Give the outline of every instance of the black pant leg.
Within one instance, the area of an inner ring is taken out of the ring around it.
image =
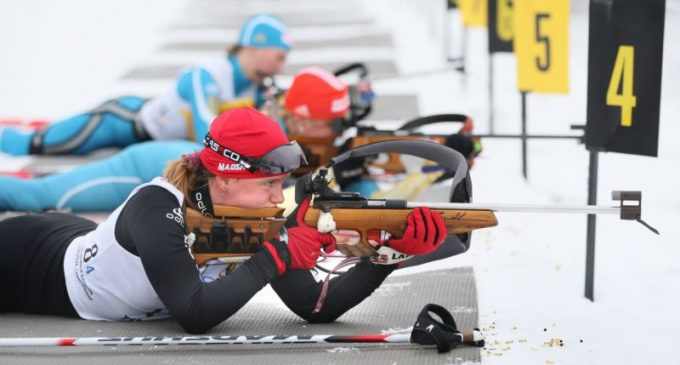
[[[2,283],[4,298],[0,307],[0,311],[59,315],[73,317],[78,317],[67,295],[63,267],[63,260],[67,247],[73,239],[96,228],[96,223],[74,215],[59,213],[45,213],[43,214],[29,214],[0,221],[0,256],[0,272],[3,278]]]

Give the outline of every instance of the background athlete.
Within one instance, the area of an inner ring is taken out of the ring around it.
[[[221,111],[236,106],[251,106],[258,107],[263,104],[265,88],[262,84],[263,80],[281,72],[291,46],[286,28],[277,18],[267,15],[259,15],[251,18],[242,25],[237,44],[224,55],[206,63],[184,69],[172,87],[164,94],[148,99],[138,96],[124,96],[108,101],[85,113],[54,122],[39,131],[27,132],[12,128],[0,129],[0,151],[12,155],[81,155],[106,147],[123,147],[149,140],[170,140],[185,139],[200,143],[207,132],[211,121]]]

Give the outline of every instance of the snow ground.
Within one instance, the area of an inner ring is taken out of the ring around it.
[[[611,153],[600,155],[599,203],[607,204],[610,190],[643,190],[643,217],[663,233],[656,237],[640,225],[605,216],[598,218],[595,303],[584,299],[585,245],[585,216],[573,215],[499,214],[499,227],[476,233],[470,251],[464,255],[410,270],[431,270],[444,267],[473,265],[478,283],[481,324],[491,344],[483,353],[484,364],[680,363],[672,349],[680,337],[680,316],[675,312],[680,306],[680,224],[680,198],[675,194],[680,181],[680,147],[674,138],[680,131],[674,117],[680,113],[680,69],[680,51],[676,46],[680,32],[680,7],[675,0],[667,0],[659,159]],[[159,41],[166,38],[164,25],[176,17],[186,2],[181,0],[134,2],[130,0],[101,2],[30,0],[0,3],[0,46],[4,50],[0,62],[0,116],[53,117],[77,112],[121,90],[117,79],[125,70],[148,59]],[[418,92],[422,114],[445,112],[467,112],[475,118],[480,133],[486,130],[487,106],[487,63],[485,30],[471,29],[467,52],[469,73],[464,77],[452,71],[415,74],[445,68],[430,6],[432,1],[419,2],[376,0],[365,3],[366,11],[375,14],[381,25],[392,28],[399,69],[414,76],[375,81],[377,93]],[[586,203],[588,157],[583,147],[571,141],[530,142],[529,183],[521,179],[519,142],[504,140],[484,140],[484,151],[472,172],[476,202],[533,203]],[[587,70],[587,8],[581,0],[572,5],[570,58],[571,91],[569,95],[529,95],[529,129],[531,133],[567,133],[571,124],[585,121]],[[497,133],[520,131],[519,95],[515,86],[515,65],[512,55],[496,55],[494,60],[496,69],[495,113]],[[447,188],[439,185],[429,192],[430,197]],[[266,291],[256,300],[267,300]],[[553,339],[563,339],[562,348]]]

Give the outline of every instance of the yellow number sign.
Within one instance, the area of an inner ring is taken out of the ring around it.
[[[630,45],[621,45],[618,49],[608,88],[606,96],[606,104],[612,106],[621,106],[621,126],[626,127],[632,126],[632,117],[633,109],[636,105],[636,98],[633,91],[634,59],[634,47]]]
[[[458,6],[462,14],[462,18],[464,26],[469,27],[483,27],[487,26],[488,0],[459,0]]]
[[[568,71],[569,25],[569,0],[514,0],[515,27],[514,48],[517,58],[517,73],[519,90],[528,92],[551,93],[568,93],[569,85]]]

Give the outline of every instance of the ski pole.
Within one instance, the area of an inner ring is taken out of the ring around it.
[[[22,338],[0,338],[0,347],[56,347],[89,346],[152,345],[288,345],[330,343],[407,343],[425,345],[436,345],[440,352],[447,352],[458,345],[465,345],[481,347],[485,345],[481,332],[477,329],[460,332],[456,328],[453,318],[443,307],[429,303],[423,310],[410,333],[379,334],[343,335],[246,335],[200,336],[150,336],[128,337],[44,337]],[[429,315],[430,311],[436,314],[444,321],[440,322]]]
[[[66,346],[137,345],[213,345],[217,344],[226,345],[308,344],[329,343],[410,343],[410,333],[390,334],[337,335],[263,335],[205,336],[152,336],[130,337],[44,337],[22,338],[0,338],[0,347],[62,347]],[[474,345],[475,339],[480,340],[479,330],[472,330],[460,335],[461,343],[468,345]]]

